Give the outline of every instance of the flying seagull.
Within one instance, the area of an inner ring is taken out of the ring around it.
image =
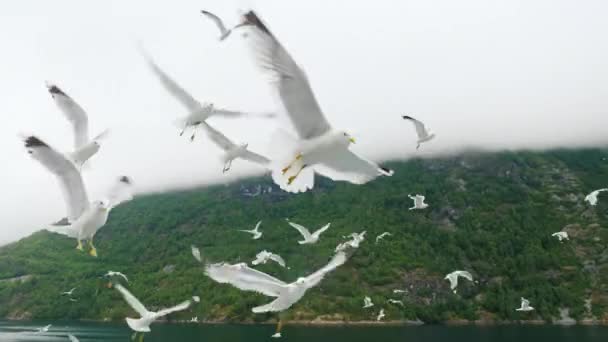
[[[325,117],[316,99],[305,72],[299,67],[286,50],[253,10],[244,14],[244,21],[252,26],[248,41],[253,49],[256,61],[261,70],[270,76],[270,83],[280,102],[280,107],[288,116],[298,136],[294,137],[281,130],[274,135],[273,144],[286,156],[285,161],[286,166],[281,170],[276,169],[272,171],[273,180],[283,189],[290,192],[302,192],[314,187],[314,172],[316,172],[335,181],[346,181],[356,184],[365,184],[381,175],[390,176],[393,172],[361,157],[350,151],[348,146],[355,141],[347,132],[333,129]]]
[[[227,29],[225,25],[221,19],[216,15],[210,12],[201,9],[201,13],[214,22],[220,31],[220,35],[219,40],[221,41],[225,40],[235,29],[244,26],[249,24],[245,22],[238,24],[231,29]]]
[[[74,148],[73,152],[69,154],[70,160],[80,167],[91,157],[99,151],[101,140],[107,135],[108,131],[104,131],[92,139],[89,139],[88,116],[82,107],[61,89],[56,85],[51,83],[47,83],[48,90],[56,104],[72,126],[74,137]]]
[[[408,194],[408,197],[414,201],[414,206],[408,209],[411,210],[420,209],[418,210],[424,209],[428,207],[428,204],[424,203],[425,199],[425,196],[421,195],[418,195],[418,194],[414,196]]]
[[[525,299],[526,298],[521,297],[521,306],[514,311],[517,311],[526,312],[534,310],[534,307],[530,306],[529,304],[530,304],[529,300]]]
[[[324,277],[329,273],[345,263],[347,258],[345,253],[341,252],[334,255],[328,264],[317,271],[305,277],[301,277],[289,284],[260,271],[248,267],[246,263],[233,264],[222,263],[210,264],[206,265],[205,270],[206,275],[219,283],[228,283],[241,290],[257,292],[276,299],[269,303],[252,309],[253,313],[276,312],[284,311],[289,308],[303,297],[307,290],[319,284]]]
[[[47,325],[38,329],[38,333],[48,332],[49,330],[52,326],[50,323],[49,325]]]
[[[88,197],[81,174],[72,162],[38,138],[34,136],[27,136],[25,140],[25,146],[31,157],[39,162],[57,177],[68,208],[68,214],[66,218],[59,221],[64,226],[55,226],[50,230],[78,240],[78,249],[83,250],[82,241],[88,241],[91,248],[90,254],[96,257],[97,253],[92,241],[95,234],[106,223],[110,210],[114,207],[125,201],[132,199],[131,188],[131,180],[125,176],[120,176],[103,200],[98,200],[90,203]]]
[[[223,170],[224,173],[230,169],[233,160],[239,158],[253,162],[265,167],[268,167],[270,163],[269,159],[261,155],[248,150],[248,144],[236,144],[233,142],[223,134],[204,121],[203,120],[200,124],[205,130],[209,138],[219,147],[225,152],[221,159],[224,165]]]
[[[156,312],[147,310],[144,305],[125,288],[119,284],[115,284],[114,286],[122,295],[125,300],[141,317],[140,319],[126,318],[126,322],[131,329],[137,332],[150,332],[150,326],[154,321],[171,313],[185,310],[189,308],[191,304],[191,300],[187,300],[171,308],[163,309]]]
[[[378,321],[382,320],[385,316],[384,309],[381,309],[378,315],[377,316],[376,320]]]
[[[603,188],[591,192],[591,193],[586,196],[584,200],[588,202],[590,205],[594,206],[597,204],[598,200],[597,196],[598,196],[600,192],[608,191],[608,188]]]
[[[562,231],[554,233],[551,236],[557,237],[559,241],[560,242],[564,242],[561,240],[569,240],[569,237],[567,233],[568,232]]]
[[[116,271],[112,271],[110,270],[103,276],[106,277],[122,277],[128,284],[129,282],[129,281],[126,275],[121,272]]]
[[[445,279],[449,280],[450,284],[450,287],[453,292],[456,293],[456,288],[458,284],[458,277],[462,277],[470,281],[473,281],[473,277],[471,273],[467,271],[455,271],[446,275],[444,278]]]
[[[351,240],[345,242],[338,245],[335,250],[337,252],[343,251],[347,249],[347,248],[351,248],[355,249],[359,248],[360,243],[365,240],[365,237],[366,231],[362,231],[361,233],[354,233],[350,234]]]
[[[77,287],[72,288],[71,290],[64,292],[61,293],[61,295],[64,295],[71,296],[76,288]]]
[[[401,300],[389,299],[388,299],[387,303],[397,305],[404,306],[404,304]]]
[[[377,236],[375,240],[375,242],[376,244],[385,237],[387,236],[391,236],[392,234],[388,232],[383,232],[383,233]]]
[[[407,290],[398,289],[394,289],[393,292],[395,294],[400,294],[407,293]]]
[[[328,223],[311,234],[309,230],[305,227],[299,224],[289,221],[288,220],[288,224],[297,230],[302,236],[305,239],[297,242],[300,244],[313,244],[317,243],[319,239],[321,234],[326,231],[330,227],[331,223]]]
[[[191,247],[191,251],[193,256],[198,262],[202,262],[202,259],[201,254],[199,249],[193,245]]]
[[[262,251],[256,255],[256,259],[252,261],[252,265],[266,264],[269,260],[275,261],[277,263],[281,266],[286,268],[286,264],[283,258],[279,255],[264,250]]]
[[[374,306],[374,305],[370,297],[366,296],[365,298],[364,296],[364,303],[363,308],[369,308]]]
[[[259,221],[253,230],[240,230],[238,231],[249,233],[253,235],[252,239],[255,240],[256,240],[262,237],[262,232],[259,231],[259,228],[262,222],[263,221]]]
[[[429,130],[428,130],[422,122],[410,116],[402,116],[403,119],[411,121],[414,124],[418,138],[417,142],[417,146],[416,149],[419,149],[420,145],[425,142],[432,140],[435,136],[436,135]]]
[[[140,46],[140,51],[152,71],[159,80],[164,89],[180,103],[187,111],[188,115],[177,120],[176,123],[181,130],[180,136],[183,135],[187,128],[191,128],[193,133],[190,139],[193,140],[196,134],[196,128],[203,122],[210,117],[215,116],[219,116],[227,118],[236,118],[254,114],[237,111],[233,111],[219,108],[210,103],[201,103],[183,88],[155,63],[151,56],[144,51]],[[272,117],[273,114],[264,113],[266,114],[255,115],[258,117]]]

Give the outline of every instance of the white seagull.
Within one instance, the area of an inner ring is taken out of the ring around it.
[[[363,308],[369,308],[374,306],[374,305],[370,297],[366,296],[365,298],[364,296],[364,303]]]
[[[113,277],[117,276],[122,277],[128,284],[129,282],[129,281],[126,275],[121,272],[116,271],[112,271],[110,270],[103,276],[106,277]]]
[[[529,300],[525,299],[526,298],[521,297],[521,306],[514,311],[517,311],[526,312],[534,310],[534,307],[530,306],[529,304],[530,304]]]
[[[259,231],[259,228],[262,222],[263,221],[259,221],[253,230],[240,230],[238,231],[249,233],[253,235],[252,239],[256,240],[262,237],[262,232]]]
[[[68,291],[64,292],[61,293],[61,295],[64,295],[71,296],[76,288],[76,287],[73,288]]]
[[[303,297],[307,290],[315,286],[329,273],[345,263],[347,258],[345,253],[341,252],[334,255],[330,262],[322,268],[306,277],[301,277],[292,283],[286,283],[265,273],[259,271],[248,267],[246,263],[241,263],[232,265],[226,263],[208,264],[205,268],[205,273],[211,278],[219,283],[227,283],[232,285],[241,290],[257,292],[272,297],[276,297],[275,300],[267,304],[253,308],[252,312],[256,313],[273,312],[278,312],[283,311],[289,308]]]
[[[215,107],[212,103],[204,103],[202,104],[198,101],[175,81],[155,63],[153,59],[140,46],[140,51],[147,63],[149,67],[159,80],[164,89],[172,95],[188,112],[187,116],[180,118],[176,121],[177,126],[182,129],[180,135],[183,135],[186,129],[191,128],[193,133],[190,139],[193,140],[195,136],[197,127],[208,118],[214,116],[219,116],[227,118],[236,118],[249,115],[253,115],[245,112],[227,110]],[[264,114],[256,115],[256,117],[271,117],[275,115],[266,113]]]
[[[144,305],[125,288],[119,284],[113,286],[121,293],[125,300],[141,317],[140,319],[126,318],[126,322],[131,329],[137,332],[150,332],[150,326],[154,321],[171,313],[185,310],[189,308],[191,304],[190,300],[185,301],[171,308],[163,309],[156,312],[147,310]]]
[[[249,24],[245,22],[238,24],[231,29],[227,29],[225,25],[221,19],[216,15],[210,12],[201,9],[201,13],[214,22],[220,31],[220,35],[219,40],[222,41],[226,39],[234,30],[242,26],[248,25]]]
[[[82,107],[61,89],[56,84],[47,83],[48,90],[56,104],[70,123],[72,127],[74,135],[74,150],[68,156],[79,168],[90,158],[99,151],[101,140],[107,135],[108,131],[107,129],[92,139],[89,139],[88,116]]]
[[[311,234],[309,230],[305,227],[299,224],[289,221],[287,223],[297,230],[303,236],[304,240],[298,241],[299,244],[313,244],[317,243],[319,239],[321,234],[326,231],[330,227],[331,223],[328,223]]]
[[[191,251],[193,256],[198,262],[202,262],[202,259],[201,254],[199,249],[193,245],[191,247]]]
[[[251,262],[253,266],[254,265],[265,264],[270,260],[274,261],[283,267],[286,267],[286,264],[284,260],[280,255],[269,252],[265,250],[263,250],[256,255],[256,259]]]
[[[338,245],[335,250],[337,252],[343,251],[347,249],[349,247],[355,249],[359,248],[360,243],[365,240],[365,237],[366,231],[362,231],[361,233],[352,233],[348,236],[351,237],[351,240],[345,242]]]
[[[425,196],[417,194],[418,195],[413,196],[408,194],[408,197],[414,201],[414,207],[409,208],[409,210],[411,210],[420,209],[418,210],[424,209],[428,207],[428,203],[424,203],[425,199]]]
[[[591,193],[586,196],[584,200],[588,202],[590,205],[594,206],[597,204],[598,200],[597,196],[598,196],[600,192],[608,191],[608,188],[603,188],[591,192]]]
[[[376,244],[385,237],[387,236],[391,236],[392,234],[388,232],[383,232],[383,233],[377,236],[375,240],[375,242]]]
[[[261,155],[248,150],[248,144],[236,144],[233,142],[223,134],[204,121],[203,120],[200,124],[206,132],[208,137],[219,147],[225,152],[222,156],[221,160],[224,166],[222,171],[225,173],[230,169],[233,160],[239,158],[253,162],[268,168],[270,163],[269,159]]]
[[[397,305],[404,306],[404,304],[401,300],[389,299],[388,299],[387,303]]]
[[[69,334],[67,335],[70,341],[73,342],[79,342],[79,340],[73,335],[71,334]]]
[[[407,293],[407,290],[398,289],[394,289],[393,292],[395,294],[400,294]]]
[[[50,323],[49,325],[47,325],[38,329],[39,334],[40,333],[44,332],[48,332],[49,330],[52,326]]]
[[[64,226],[54,226],[50,230],[78,240],[78,249],[83,250],[82,241],[88,241],[91,248],[90,254],[95,257],[97,253],[92,241],[95,234],[106,223],[110,210],[121,203],[132,199],[131,188],[131,180],[125,176],[119,177],[104,199],[90,203],[88,197],[81,174],[72,163],[62,154],[58,152],[41,140],[34,136],[25,137],[25,147],[32,158],[37,160],[59,180],[61,190],[67,203],[68,216],[57,223]]]
[[[384,309],[381,309],[376,319],[378,321],[382,320],[385,316]]]
[[[456,288],[458,284],[458,277],[462,277],[470,281],[473,281],[473,277],[471,273],[467,271],[459,271],[457,270],[446,275],[444,278],[445,279],[449,280],[450,284],[450,287],[453,292],[456,293]]]
[[[271,338],[281,338],[282,336],[280,332],[276,332],[275,334],[271,335]]]
[[[428,130],[422,122],[410,116],[402,116],[403,119],[411,121],[414,124],[418,138],[417,143],[417,145],[416,149],[419,149],[420,145],[425,142],[432,140],[435,136],[436,135],[429,130]]]
[[[257,63],[261,70],[270,76],[270,82],[280,101],[280,107],[288,116],[297,134],[297,139],[281,130],[272,143],[283,152],[287,152],[286,165],[282,170],[274,169],[272,175],[274,181],[283,189],[290,192],[302,192],[314,187],[314,173],[316,172],[335,181],[346,181],[356,184],[364,184],[381,175],[391,176],[393,172],[359,156],[349,150],[350,145],[355,140],[344,131],[334,130],[325,117],[316,99],[305,73],[296,63],[268,28],[252,10],[244,15],[244,21],[252,25],[251,34],[247,39],[253,48]]]
[[[568,232],[562,231],[554,233],[551,236],[557,237],[560,243],[563,240],[569,240],[569,237],[567,233]]]

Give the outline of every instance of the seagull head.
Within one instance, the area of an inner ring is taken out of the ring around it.
[[[354,138],[348,133],[344,131],[340,132],[339,132],[338,136],[342,139],[340,140],[344,142],[348,145],[356,142]]]
[[[104,201],[98,200],[94,202],[93,203],[93,207],[99,210],[108,210],[109,208],[109,207]]]
[[[301,277],[299,278],[295,281],[296,286],[297,285],[302,285],[306,283],[306,278]]]

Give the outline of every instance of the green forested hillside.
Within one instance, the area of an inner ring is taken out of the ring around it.
[[[289,282],[324,265],[344,235],[367,229],[367,239],[344,266],[336,270],[285,314],[287,318],[301,320],[371,320],[383,306],[389,320],[421,319],[427,323],[459,319],[484,320],[552,319],[559,316],[559,308],[568,308],[575,319],[608,319],[608,194],[603,193],[596,208],[583,203],[584,196],[593,189],[608,186],[608,150],[591,149],[570,151],[481,153],[468,153],[455,157],[387,163],[395,172],[394,177],[383,177],[362,187],[319,179],[313,192],[294,195],[279,191],[266,176],[225,186],[142,196],[113,210],[107,225],[96,236],[99,259],[75,250],[76,241],[44,231],[0,249],[0,317],[25,318],[121,319],[131,312],[116,291],[106,288],[101,275],[110,269],[128,274],[132,292],[152,308],[174,304],[197,294],[202,302],[188,312],[176,314],[172,319],[188,319],[196,314],[201,320],[244,321],[263,321],[277,318],[272,315],[254,315],[250,309],[272,299],[213,282],[204,275],[201,267],[190,254],[190,245],[197,245],[210,261],[250,262],[262,248],[282,255],[291,269],[283,269],[272,262],[259,268]],[[285,222],[285,217],[315,229],[330,221],[332,225],[316,245],[298,245],[299,234]],[[457,295],[452,293],[443,275],[457,269],[470,270],[479,283],[462,282]],[[430,207],[422,211],[408,211],[412,203],[407,193],[425,194]],[[251,229],[259,219],[264,236],[256,241],[236,229]],[[523,295],[538,310],[522,314],[514,311]],[[561,243],[549,235],[565,228],[571,240]],[[364,295],[371,296],[377,306],[369,310],[361,309]],[[58,294],[75,286],[76,303]],[[373,238],[384,231],[394,234],[376,245]],[[403,299],[404,308],[385,303],[388,298]],[[408,289],[406,294],[394,295],[392,289]]]

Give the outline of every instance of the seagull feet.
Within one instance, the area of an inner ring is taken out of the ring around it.
[[[81,242],[79,239],[76,249],[80,251],[83,251],[83,247]]]
[[[96,257],[98,256],[97,251],[95,247],[91,246],[91,249],[89,253],[91,256]]]
[[[286,167],[281,170],[283,176],[284,175],[288,172],[287,171],[291,168],[291,165],[290,165]]]
[[[290,185],[294,182],[293,181],[298,177],[295,175],[291,176],[288,179],[287,184]]]
[[[292,162],[287,166],[281,170],[281,171],[284,176],[286,172],[291,169],[292,165],[296,162],[295,161],[302,159],[302,157],[303,157],[301,153],[298,153],[296,156],[294,161]]]

